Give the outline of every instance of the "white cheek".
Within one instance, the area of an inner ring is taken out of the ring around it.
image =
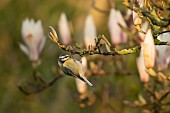
[[[58,61],[59,68],[60,67],[62,66],[61,62]]]
[[[64,55],[66,56],[59,56],[60,59],[67,57],[69,57],[69,55]]]
[[[64,58],[60,60],[65,61],[70,58]]]

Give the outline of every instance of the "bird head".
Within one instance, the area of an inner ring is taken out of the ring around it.
[[[59,66],[63,66],[61,65],[70,58],[71,58],[71,56],[66,54],[60,54],[58,60],[58,61]]]

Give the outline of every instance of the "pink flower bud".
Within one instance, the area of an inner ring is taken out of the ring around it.
[[[126,43],[127,41],[127,36],[125,32],[123,32],[119,25],[119,24],[126,28],[127,26],[124,20],[124,19],[121,14],[120,11],[116,11],[116,10],[112,8],[110,12],[108,26],[111,37],[112,43],[115,44]]]
[[[81,80],[77,79],[74,80],[76,80],[76,84],[78,92],[81,94],[82,94],[86,93],[87,89],[87,84]],[[86,73],[87,67],[87,61],[86,57],[82,57],[81,62],[82,60],[82,65]]]
[[[87,89],[87,84],[81,80],[76,78],[75,78],[77,89],[80,94],[82,94],[86,93]]]
[[[58,24],[59,26],[58,25],[59,29],[60,37],[61,37],[63,44],[67,45],[71,43],[71,33],[69,28],[69,24],[65,13],[62,13],[59,20]]]
[[[141,43],[141,45],[143,49],[144,59],[146,68],[153,68],[155,63],[155,46],[153,38],[151,31],[151,29],[149,29],[146,34],[145,39],[143,43]]]
[[[86,48],[88,48],[89,45],[95,46],[95,39],[97,35],[96,30],[95,24],[93,19],[92,15],[88,15],[85,21],[84,36],[84,40]]]
[[[141,48],[140,56],[137,58],[137,66],[140,77],[140,80],[145,83],[147,83],[149,80],[149,76],[147,72],[146,71],[145,63],[144,62],[143,49]]]
[[[86,57],[82,57],[81,60],[82,61],[82,65],[85,71],[87,70],[87,61]]]
[[[26,45],[20,44],[20,47],[22,51],[28,55],[30,60],[33,61],[37,61],[39,58],[39,56],[44,46],[46,40],[43,30],[41,21],[39,19],[36,23],[32,18],[31,20],[27,19],[25,19],[22,24],[21,33],[22,31],[22,37]]]

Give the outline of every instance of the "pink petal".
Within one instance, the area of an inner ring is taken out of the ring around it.
[[[137,66],[140,77],[140,79],[141,81],[146,83],[147,82],[149,81],[149,76],[147,72],[146,71],[145,63],[144,62],[143,49],[141,49],[140,55],[137,59]]]

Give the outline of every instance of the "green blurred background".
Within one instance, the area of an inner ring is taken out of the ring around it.
[[[78,42],[83,46],[83,34],[84,22],[87,15],[95,12],[91,6],[93,0],[0,0],[0,113],[131,113],[137,111],[124,105],[123,102],[125,100],[135,100],[138,94],[141,90],[141,86],[136,68],[135,55],[121,56],[126,61],[127,69],[137,74],[133,75],[121,75],[119,74],[111,76],[94,77],[88,78],[92,81],[95,81],[95,87],[88,89],[93,92],[96,98],[95,103],[91,106],[84,108],[80,108],[80,103],[77,99],[78,95],[74,79],[70,77],[65,77],[56,82],[53,86],[40,93],[27,96],[21,93],[18,89],[17,85],[21,82],[25,80],[32,80],[32,72],[31,63],[27,57],[19,48],[18,43],[22,41],[21,33],[21,29],[22,21],[26,18],[33,18],[36,20],[41,19],[43,24],[44,32],[47,38],[47,41],[43,51],[41,59],[42,63],[38,70],[43,74],[43,77],[48,81],[55,77],[54,76],[51,71],[56,68],[58,71],[57,60],[57,56],[64,51],[58,49],[58,47],[48,38],[48,34],[49,30],[48,26],[53,26],[58,32],[58,21],[61,13],[65,12],[69,20],[72,24],[72,33],[74,42]],[[99,14],[101,18],[96,19],[95,17],[97,28],[98,34],[104,34],[109,37],[107,26],[107,22],[108,14]],[[122,4],[122,0],[112,1],[111,2],[114,7],[123,11],[125,8]],[[107,5],[101,6],[101,8],[107,9]],[[106,90],[110,90],[108,94],[104,95]],[[109,100],[105,100],[105,95],[107,95]],[[106,71],[110,69],[106,64]]]

